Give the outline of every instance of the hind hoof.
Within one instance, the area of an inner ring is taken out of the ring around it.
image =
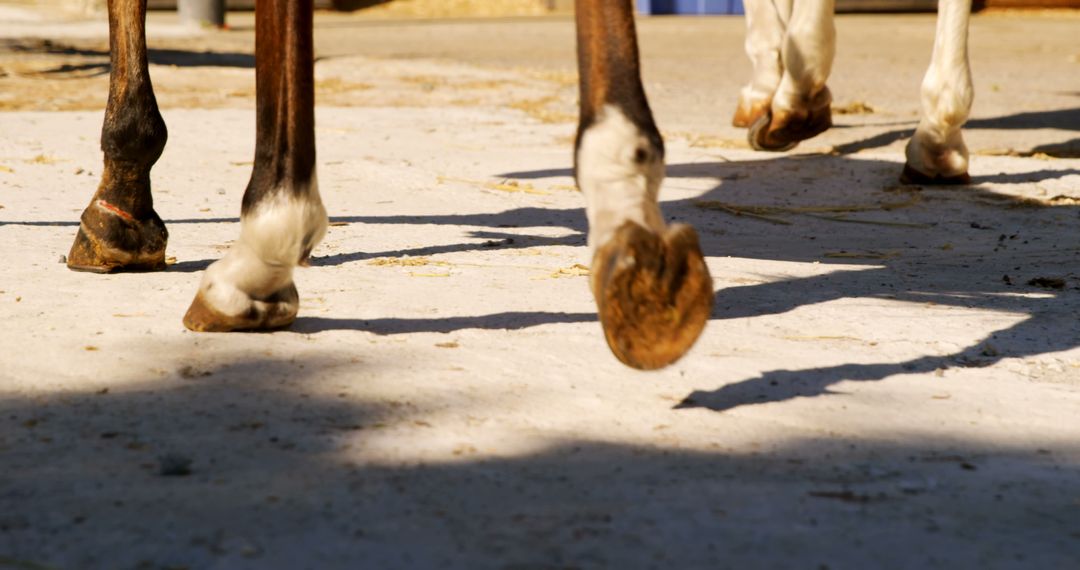
[[[196,332],[221,332],[267,330],[273,330],[286,327],[295,321],[298,310],[298,293],[295,285],[291,284],[263,300],[245,299],[246,309],[235,315],[230,315],[216,309],[202,289],[198,292],[183,319],[184,327]],[[243,296],[239,290],[233,290],[230,297]]]
[[[619,229],[611,240],[597,250],[593,261],[592,286],[606,340],[614,355],[626,365],[643,370],[659,369],[676,361],[687,352],[700,335],[711,313],[713,301],[712,282],[694,230],[688,225],[675,225],[658,235],[628,221]]]
[[[71,270],[99,273],[108,273],[122,271],[160,271],[166,268],[165,255],[168,233],[160,217],[153,211],[144,219],[138,219],[103,200],[95,200],[83,212],[79,229],[67,258],[67,265]]]
[[[930,175],[925,174],[906,163],[899,179],[902,184],[909,185],[967,185],[971,183],[971,176],[966,172],[953,175],[944,175],[940,174]]]
[[[793,112],[778,113],[774,115],[771,111],[767,111],[756,119],[750,127],[748,135],[748,142],[756,150],[762,151],[781,152],[792,149],[800,142],[814,137],[829,129],[832,125],[831,118],[831,108],[827,105],[821,109],[797,113]]]

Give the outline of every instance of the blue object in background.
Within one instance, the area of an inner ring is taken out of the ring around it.
[[[637,10],[643,14],[674,14],[685,15],[708,14],[744,14],[743,0],[637,0]]]

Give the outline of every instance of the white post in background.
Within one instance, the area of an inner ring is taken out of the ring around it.
[[[210,26],[221,28],[225,26],[225,0],[178,0],[178,11],[182,22],[200,26]]]

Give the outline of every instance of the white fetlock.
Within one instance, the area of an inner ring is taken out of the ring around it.
[[[945,130],[935,129],[921,122],[919,127],[907,145],[905,151],[907,167],[916,171],[928,178],[949,179],[966,176],[968,172],[969,153],[959,128]]]
[[[197,294],[183,321],[188,328],[199,331],[220,331],[274,328],[290,324],[298,312],[299,299],[293,281],[293,270],[298,265],[305,264],[312,250],[325,235],[327,224],[326,212],[316,190],[312,190],[298,198],[292,192],[279,191],[242,216],[240,237],[223,258],[214,263],[206,270]]]
[[[658,203],[658,191],[664,175],[664,164],[662,152],[620,109],[612,105],[605,105],[599,113],[594,123],[584,133],[577,151],[577,182],[586,199],[586,209],[589,225],[588,244],[593,250],[611,240],[618,229],[627,222],[631,222],[659,234],[666,228]]]

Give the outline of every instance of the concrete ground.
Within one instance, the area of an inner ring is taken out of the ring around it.
[[[932,44],[933,16],[841,16],[834,78],[837,128],[787,154],[756,153],[728,122],[748,66],[741,53],[742,20],[731,18],[658,18],[641,20],[645,81],[669,147],[664,213],[698,227],[717,288],[715,317],[690,355],[663,372],[637,373],[617,364],[604,346],[587,285],[582,202],[569,173],[576,97],[571,23],[568,19],[397,21],[322,13],[317,16],[319,180],[333,223],[312,267],[298,272],[302,314],[291,330],[266,334],[192,334],[179,323],[201,274],[238,234],[237,213],[253,150],[252,17],[237,13],[228,32],[192,32],[162,12],[150,15],[151,68],[171,143],[153,173],[157,208],[169,225],[171,266],[165,273],[100,276],[69,272],[61,262],[101,171],[97,138],[108,83],[104,24],[0,6],[0,317],[0,569],[473,568],[1075,568],[1080,552],[1080,64],[1075,13],[978,15],[971,25],[976,104],[965,135],[973,153],[970,187],[898,187],[904,140],[916,124],[918,84]]]

